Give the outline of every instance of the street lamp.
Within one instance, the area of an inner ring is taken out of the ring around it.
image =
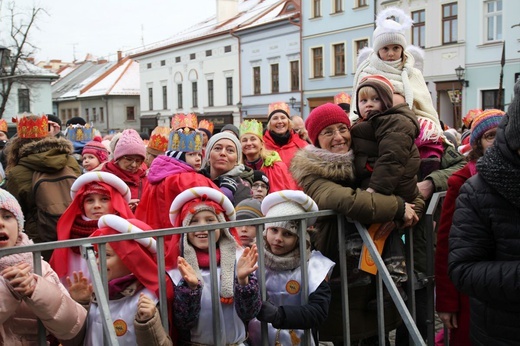
[[[292,108],[294,109],[294,107],[296,100],[294,97],[291,97],[289,100],[291,107]]]
[[[465,87],[469,87],[469,81],[468,81],[464,79],[465,75],[465,69],[459,65],[456,69],[455,67],[455,72],[458,80],[461,84],[461,86],[464,85]]]
[[[238,102],[236,105],[239,111],[240,121],[241,123],[243,119],[242,116],[242,106],[243,106],[242,102]],[[244,112],[247,117],[247,110],[244,111]]]

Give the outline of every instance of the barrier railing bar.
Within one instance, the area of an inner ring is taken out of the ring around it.
[[[38,251],[33,253],[33,267],[34,273],[41,276],[42,274],[41,256],[41,252]],[[40,319],[37,319],[38,329],[38,341],[39,345],[43,346],[47,345],[46,335],[46,331],[44,326]]]
[[[168,314],[168,306],[166,290],[166,281],[159,278],[159,311],[161,318],[162,325],[167,334],[169,333]],[[158,237],[156,241],[157,253],[158,273],[158,278],[166,277],[165,261],[164,250],[164,237]]]
[[[405,231],[405,247],[406,249],[405,254],[405,258],[407,270],[408,277],[407,284],[407,293],[406,291],[408,297],[407,302],[407,306],[414,321],[416,320],[415,287],[416,287],[415,282],[414,262],[413,243],[413,228],[407,228]]]
[[[300,258],[301,292],[301,305],[304,305],[308,303],[308,297],[309,293],[308,282],[309,278],[308,269],[308,265],[307,246],[306,238],[307,228],[307,219],[302,219],[299,226],[298,232],[299,238]],[[311,339],[309,329],[305,329],[301,343],[301,345],[311,345]]]
[[[337,228],[338,235],[339,247],[338,245],[339,253],[340,277],[342,278],[341,283],[342,302],[343,320],[343,336],[347,346],[351,344],[350,329],[349,301],[348,292],[348,282],[347,263],[346,252],[345,227],[345,217],[339,213],[337,216],[337,220],[338,230]]]
[[[209,245],[210,267],[211,292],[212,302],[213,324],[213,336],[215,345],[219,346],[222,345],[221,340],[219,336],[221,329],[220,312],[220,303],[218,279],[216,255],[216,242],[215,229],[211,229],[208,233],[209,237]]]
[[[256,241],[258,254],[258,268],[265,268],[265,261],[264,252],[265,254],[263,233],[265,228],[263,223],[257,225]],[[265,301],[267,298],[267,293],[265,283],[265,270],[257,270],[257,278],[259,285],[261,301]],[[262,335],[268,335],[268,327],[267,322],[261,322],[261,331]],[[262,340],[262,346],[268,346],[268,338],[265,336]]]

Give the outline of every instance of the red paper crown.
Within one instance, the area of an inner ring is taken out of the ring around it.
[[[7,123],[5,119],[0,119],[0,131],[7,133],[8,131],[8,127]]]
[[[270,115],[275,111],[281,111],[285,112],[289,117],[290,115],[290,110],[288,104],[287,104],[284,102],[276,102],[270,104],[268,110],[268,115]]]
[[[181,114],[175,114],[171,121],[172,129],[175,131],[179,129],[183,129],[187,127],[194,130],[197,128],[197,116],[193,113],[188,114],[184,114],[180,113]]]
[[[147,147],[161,152],[165,152],[167,150],[169,134],[170,134],[170,128],[163,126],[158,126],[152,131]]]
[[[475,118],[483,112],[483,110],[481,109],[472,109],[467,112],[467,113],[462,119],[462,121],[466,127],[466,128],[470,128],[471,124]]]
[[[350,104],[351,102],[351,96],[345,92],[341,92],[334,96],[334,103],[337,104],[343,104],[341,103]]]
[[[31,114],[24,113],[19,120],[18,118],[13,118],[12,121],[17,124],[17,133],[20,138],[42,138],[48,136],[48,117],[44,114],[40,116]]]
[[[201,128],[208,130],[211,134],[213,134],[214,126],[213,122],[209,121],[205,119],[204,119],[200,121],[198,126],[199,130]]]

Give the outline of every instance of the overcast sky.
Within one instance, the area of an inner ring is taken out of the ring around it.
[[[44,8],[48,14],[42,13],[37,21],[37,26],[31,30],[30,37],[32,43],[39,48],[35,57],[37,62],[42,60],[57,59],[64,61],[83,60],[88,52],[97,57],[108,57],[113,61],[118,50],[130,50],[163,40],[188,27],[214,15],[216,11],[216,0],[45,0],[38,1],[30,0],[15,0],[15,7],[19,12],[30,13],[32,6]],[[0,14],[0,45],[6,46],[6,31],[10,22],[8,6],[13,0],[0,0],[1,9]]]

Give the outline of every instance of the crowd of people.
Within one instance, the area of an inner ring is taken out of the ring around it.
[[[304,239],[300,237],[301,220],[266,222],[260,235],[255,225],[183,233],[165,236],[165,274],[158,277],[156,239],[151,237],[107,243],[106,261],[110,315],[120,344],[185,345],[213,345],[213,319],[221,321],[220,342],[227,345],[260,345],[264,336],[270,345],[298,345],[309,328],[313,346],[325,341],[337,345],[344,344],[342,281],[348,283],[350,338],[355,345],[379,345],[375,271],[363,261],[365,246],[351,219],[363,223],[380,245],[378,249],[403,299],[407,300],[406,287],[411,279],[416,281],[417,328],[426,338],[426,290],[420,283],[426,272],[426,240],[425,207],[435,191],[447,191],[440,218],[435,257],[436,309],[453,345],[519,343],[518,279],[519,199],[520,141],[520,81],[515,84],[515,94],[507,113],[497,109],[469,110],[460,132],[442,125],[412,51],[404,39],[408,21],[398,23],[388,17],[408,18],[400,9],[391,8],[379,13],[372,48],[360,53],[352,97],[342,92],[331,102],[315,107],[305,119],[292,114],[284,101],[269,104],[266,127],[258,119],[247,119],[237,126],[229,124],[215,134],[213,124],[192,114],[174,114],[170,127],[158,126],[147,139],[131,128],[103,138],[81,118],[70,119],[61,133],[59,119],[54,116],[25,114],[17,118],[17,134],[8,139],[6,122],[0,120],[0,139],[6,144],[2,152],[2,187],[0,191],[0,249],[47,241],[76,239],[131,232],[215,224],[230,221],[297,215],[320,210],[333,210],[346,218],[340,230],[337,216],[308,219]],[[0,344],[37,344],[37,319],[43,323],[50,345],[103,345],[103,320],[86,262],[79,248],[65,248],[43,253],[41,275],[34,274],[32,254],[24,253],[0,257]],[[408,345],[409,335],[387,291],[383,296],[385,332],[396,330],[396,345]],[[413,226],[414,277],[408,277],[402,234]],[[166,282],[169,333],[164,329],[158,309],[160,281]],[[340,276],[338,232],[346,234],[347,279]],[[308,260],[308,297],[302,305],[301,253]],[[264,253],[266,299],[259,293],[258,254]],[[210,275],[210,248],[215,246],[218,277]],[[214,305],[210,287],[216,284],[220,300]],[[262,335],[262,322],[267,323],[267,335]]]

